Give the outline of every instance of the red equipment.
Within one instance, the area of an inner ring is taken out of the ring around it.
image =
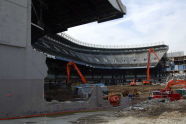
[[[151,96],[153,99],[166,98],[170,99],[170,101],[180,100],[182,98],[181,94],[177,93],[175,93],[171,90],[161,90],[159,91],[154,91],[152,92],[152,96]]]
[[[135,78],[132,82],[131,81],[129,85],[132,86],[136,86],[136,81]]]
[[[108,97],[108,101],[109,101],[111,105],[115,107],[120,105],[121,97],[120,95],[111,95]]]
[[[165,88],[163,89],[166,90],[171,90],[171,87],[175,85],[184,85],[185,88],[186,86],[186,81],[184,80],[170,80],[167,84]]]
[[[161,90],[157,91],[153,91],[152,94],[152,96],[150,97],[155,98],[168,98],[172,101],[179,100],[182,98],[181,94],[177,93],[174,93],[171,89],[172,86],[177,85],[182,85],[186,86],[186,81],[184,80],[170,80],[167,84],[165,88]]]
[[[152,52],[158,60],[160,60],[158,56],[154,50],[153,48],[149,48],[148,51],[148,55],[147,68],[147,78],[144,82],[143,80],[143,84],[150,84],[151,83],[150,79],[151,81],[150,72],[150,68],[151,62],[150,64],[151,59],[150,59]]]
[[[67,82],[71,81],[70,80],[70,68],[72,65],[77,72],[81,79],[83,84],[86,84],[87,82],[86,78],[85,78],[77,66],[74,62],[68,62],[67,65]]]

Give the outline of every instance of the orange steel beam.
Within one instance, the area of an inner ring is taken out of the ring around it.
[[[87,83],[87,80],[86,79],[81,72],[77,66],[74,62],[70,62],[68,63],[67,64],[67,80],[69,83],[70,79],[70,73],[71,75],[70,71],[71,73],[70,69],[71,71],[71,66],[75,67],[74,68],[77,72],[81,79],[83,84]]]
[[[149,48],[148,51],[148,55],[147,68],[147,81],[150,81],[151,77],[150,76],[150,72],[151,58],[151,54],[153,53],[159,61],[160,59],[156,53],[153,48]]]

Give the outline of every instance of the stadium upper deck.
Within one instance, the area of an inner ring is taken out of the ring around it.
[[[99,46],[93,45],[85,45],[87,44],[82,45],[75,43],[75,39],[67,35],[62,34],[64,35],[58,36],[60,35],[46,35],[33,44],[34,47],[39,50],[50,55],[52,55],[59,59],[66,61],[73,61],[79,64],[93,67],[98,68],[114,68],[118,69],[141,68],[146,68],[147,58],[147,50],[153,47],[160,59],[164,56],[168,49],[168,46],[163,44],[148,46],[139,47],[133,48],[112,48],[114,47],[107,48],[103,46],[97,47]],[[155,56],[151,56],[151,66],[154,67],[158,64],[158,60]]]

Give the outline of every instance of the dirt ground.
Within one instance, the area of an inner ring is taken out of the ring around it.
[[[131,117],[122,118],[115,120],[109,121],[108,124],[185,124],[186,122],[186,115],[185,113],[183,114],[177,111],[173,111],[175,112],[165,112],[156,118],[150,118],[144,117],[138,118],[130,116]]]
[[[47,117],[34,118],[22,119],[7,121],[0,121],[0,124],[32,124],[30,123],[39,124],[186,124],[186,100],[184,99],[177,101],[170,102],[169,100],[163,99],[156,99],[148,100],[147,98],[152,90],[162,89],[165,86],[162,86],[158,85],[154,86],[150,85],[152,86],[109,86],[109,92],[112,93],[116,93],[121,94],[126,91],[130,94],[137,90],[138,94],[139,92],[139,97],[135,97],[133,104],[130,106],[126,108],[118,108],[110,110],[92,112],[76,113],[68,115],[57,116]]]
[[[170,102],[164,102],[154,101],[144,102],[139,105],[139,104],[130,108],[128,111],[123,111],[117,113],[119,114],[117,120],[111,120],[107,123],[114,124],[185,124],[186,122],[186,100],[178,100],[180,101]]]
[[[135,104],[142,101],[147,100],[147,99],[149,96],[151,92],[152,91],[160,89],[162,89],[166,86],[156,85],[147,85],[137,86],[121,85],[112,85],[114,86],[109,86],[108,89],[109,89],[109,93],[116,94],[122,94],[124,96],[128,96],[128,94],[139,94],[135,97],[135,101],[134,99],[133,104]]]
[[[165,99],[153,100],[147,100],[147,96],[148,97],[150,92],[154,90],[156,90],[164,88],[164,86],[163,86],[158,85],[154,86],[150,85],[152,86],[110,86],[109,88],[109,92],[114,93],[122,93],[128,91],[129,93],[133,93],[133,92],[136,88],[140,95],[136,98],[131,106],[127,108],[125,108],[119,111],[108,111],[107,113],[88,116],[86,117],[79,118],[74,124],[92,124],[96,123],[103,124],[186,124],[186,100],[182,100],[171,102],[170,101]]]
[[[145,93],[149,93],[150,91],[164,88],[166,86],[156,85],[148,85],[136,86],[122,85],[115,85],[111,86],[108,86],[109,92],[120,93],[124,92],[125,91],[129,91],[129,92],[135,89],[141,93],[141,94]]]
[[[136,105],[132,106],[129,107],[119,111],[109,111],[104,113],[91,115],[90,116],[82,117],[72,123],[75,124],[185,124],[186,122],[186,100],[182,100],[173,102],[165,101],[164,102],[157,100],[151,100],[149,101],[145,101]]]

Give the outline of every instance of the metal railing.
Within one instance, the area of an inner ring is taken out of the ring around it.
[[[159,42],[150,43],[146,44],[142,44],[130,45],[105,45],[93,44],[84,42],[71,37],[71,36],[65,33],[59,33],[58,35],[76,44],[88,47],[97,48],[106,48],[115,49],[130,48],[136,48],[147,47],[161,45],[165,45],[165,43],[163,41]]]

